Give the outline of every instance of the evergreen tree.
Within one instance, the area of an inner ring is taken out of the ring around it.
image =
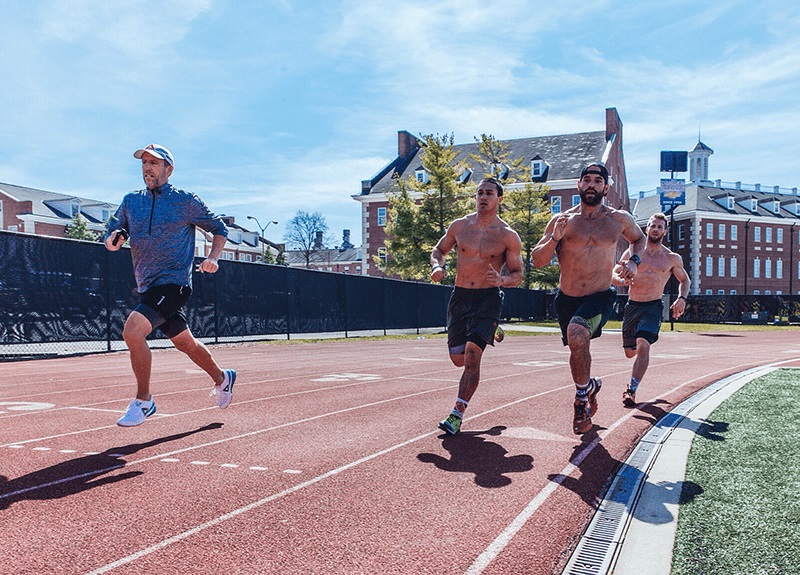
[[[490,135],[482,134],[480,139],[476,138],[478,153],[470,155],[471,160],[484,171],[484,175],[490,175],[502,181],[504,188],[504,198],[500,208],[500,216],[519,234],[522,244],[523,276],[522,288],[555,288],[558,284],[559,270],[557,265],[549,265],[539,270],[532,266],[531,257],[532,250],[541,238],[551,215],[547,199],[548,185],[531,182],[531,168],[524,158],[512,158],[509,145],[500,142]]]
[[[474,202],[470,196],[474,193],[474,184],[464,184],[459,178],[465,168],[461,163],[456,162],[457,153],[454,148],[453,135],[429,135],[421,136],[422,149],[419,155],[427,176],[421,181],[413,176],[396,182],[396,190],[390,193],[386,227],[387,238],[386,243],[387,253],[386,262],[377,256],[374,261],[387,274],[411,280],[429,280],[431,251],[452,221],[474,211]],[[448,257],[450,269],[455,269],[456,249]],[[447,279],[452,283],[455,274],[448,274]]]
[[[100,234],[89,229],[87,220],[82,217],[79,212],[72,220],[71,223],[66,225],[65,230],[65,237],[75,239],[94,241],[98,241]]]

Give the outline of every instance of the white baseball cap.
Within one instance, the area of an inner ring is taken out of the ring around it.
[[[136,150],[133,155],[137,159],[141,159],[144,153],[147,153],[164,160],[174,167],[174,160],[171,152],[166,147],[152,143],[143,148]]]

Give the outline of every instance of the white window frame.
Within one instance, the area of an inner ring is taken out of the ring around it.
[[[761,276],[761,262],[759,258],[755,258],[753,261],[753,277],[756,278],[760,278]]]
[[[767,243],[771,243],[772,241],[772,228],[770,227],[766,227],[765,230],[765,242]]]
[[[387,207],[377,207],[377,225],[382,227],[386,225],[387,211]]]
[[[581,199],[579,194],[575,194],[573,195],[572,196],[572,207],[575,207],[579,205]]]
[[[680,241],[684,241],[685,239],[685,228],[684,224],[680,224],[678,227],[678,240]]]
[[[764,276],[767,280],[772,278],[772,261],[769,257],[765,260],[764,267]]]
[[[712,223],[707,223],[706,226],[706,239],[709,240],[713,240],[714,236],[714,224]]]
[[[531,160],[531,177],[540,177],[543,175],[546,168],[545,162],[542,160]]]
[[[775,275],[776,279],[783,279],[783,263],[782,259],[777,259],[776,262],[775,271]]]
[[[429,183],[429,175],[427,171],[423,169],[420,169],[415,171],[416,180],[421,183],[425,184]]]
[[[717,266],[717,273],[718,277],[725,277],[725,260],[724,256],[720,256],[718,257]]]
[[[387,261],[388,255],[388,251],[386,247],[379,247],[377,251],[378,258],[384,263],[388,262]]]
[[[733,278],[737,277],[737,270],[738,264],[736,256],[732,256],[730,260],[729,270],[730,274],[730,277]]]
[[[725,240],[726,232],[726,226],[723,222],[718,225],[718,240]]]
[[[754,229],[754,241],[756,242],[760,242],[761,240],[761,227],[759,226],[755,226]]]
[[[561,197],[556,195],[550,197],[550,211],[554,214],[561,213]]]
[[[713,258],[712,256],[708,256],[706,257],[705,268],[705,275],[708,277],[713,277]]]
[[[784,240],[783,235],[783,231],[784,232],[783,228],[780,227],[776,229],[776,243],[782,244]]]
[[[738,226],[734,224],[730,224],[730,240],[733,241],[737,241],[738,239]]]

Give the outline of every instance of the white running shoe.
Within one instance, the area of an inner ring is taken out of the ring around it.
[[[231,403],[232,397],[232,391],[237,375],[235,370],[231,369],[224,369],[223,372],[224,378],[222,383],[212,389],[211,395],[217,395],[218,408],[225,409]]]
[[[151,400],[146,401],[135,399],[131,401],[124,415],[117,421],[117,425],[125,427],[130,427],[137,426],[143,423],[147,417],[153,415],[156,411],[156,406],[151,396]]]

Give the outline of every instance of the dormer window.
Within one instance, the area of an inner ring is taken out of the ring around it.
[[[758,207],[758,203],[756,199],[755,198],[751,198],[750,205],[750,211],[756,212]]]
[[[798,216],[800,216],[800,203],[795,203],[794,206],[794,214]]]
[[[546,167],[546,163],[540,159],[536,159],[531,162],[531,174],[532,178],[541,177],[544,173]]]
[[[465,168],[465,169],[462,173],[458,178],[458,183],[463,184],[467,182],[470,178],[473,173],[471,169],[469,168]]]
[[[503,180],[507,179],[510,171],[510,167],[506,164],[494,164],[494,172],[498,180]]]
[[[733,210],[735,205],[735,200],[733,196],[729,195],[721,195],[709,198],[711,199],[720,206],[729,210]]]
[[[422,169],[415,170],[416,180],[421,183],[426,184],[429,182],[429,175],[426,170]]]
[[[75,203],[71,203],[70,205],[71,217],[73,218],[77,217],[80,213],[80,209],[79,204]]]

